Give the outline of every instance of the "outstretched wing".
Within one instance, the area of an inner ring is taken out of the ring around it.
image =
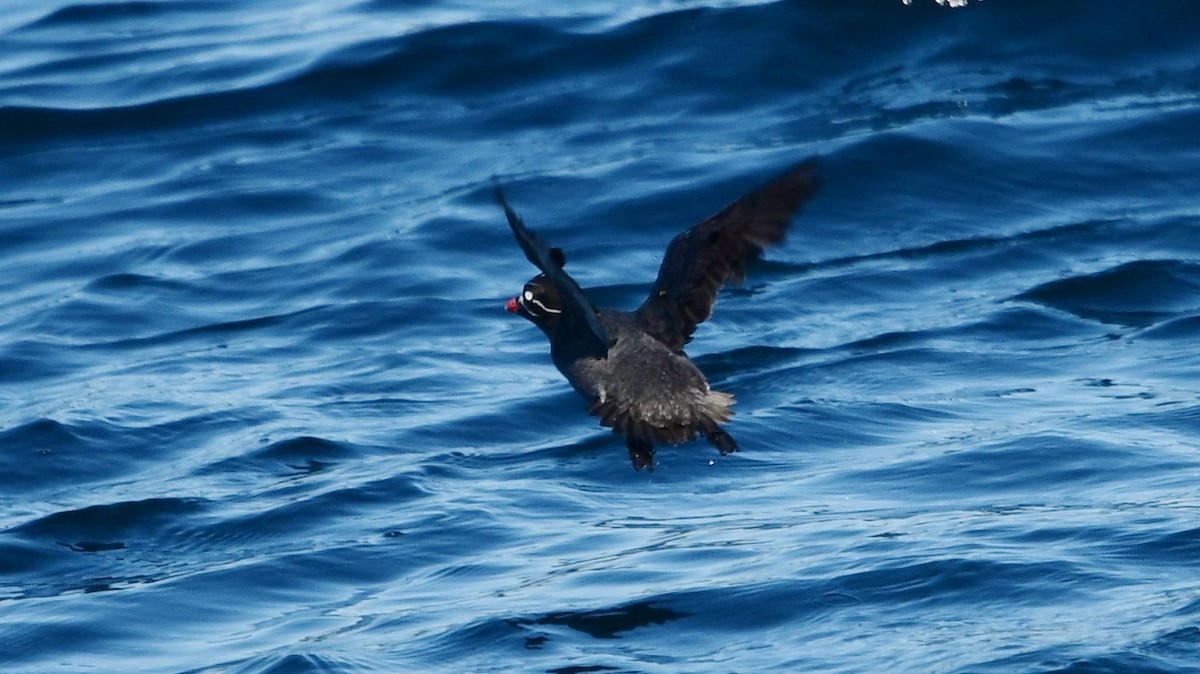
[[[527,257],[555,286],[563,303],[563,320],[569,333],[578,340],[586,355],[600,359],[607,355],[609,340],[606,332],[598,319],[596,308],[587,298],[580,287],[563,269],[565,259],[561,250],[551,248],[535,233],[527,227],[508,203],[498,181],[495,181],[495,197],[504,210],[507,219],[517,241]]]
[[[728,279],[743,280],[747,264],[758,258],[766,247],[781,240],[794,214],[819,186],[816,158],[809,158],[673,239],[666,252],[651,294],[635,313],[644,329],[674,350],[679,350],[690,341],[697,325],[709,318],[719,290]]]

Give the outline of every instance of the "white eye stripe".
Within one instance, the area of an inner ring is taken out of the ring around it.
[[[524,291],[522,304],[529,303],[533,303],[543,312],[549,314],[560,314],[561,310],[549,308],[544,304],[533,296],[532,292],[528,291]]]
[[[554,314],[558,314],[563,313],[558,309],[552,309],[543,304],[539,301],[535,299],[533,302],[538,305],[541,309],[547,313]]]

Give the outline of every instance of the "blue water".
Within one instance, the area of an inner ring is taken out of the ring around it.
[[[582,3],[362,0],[275,2],[9,0],[0,21],[0,670],[8,673],[579,672],[1200,672],[1200,13],[1189,3],[990,1],[951,10],[930,0]],[[703,442],[660,450],[654,473],[632,471],[622,442],[597,424],[552,366],[543,335],[502,307],[532,273],[490,195],[495,174],[526,221],[570,255],[569,268],[600,304],[632,308],[645,296],[668,240],[778,170],[814,153],[822,156],[825,187],[744,285],[728,288],[689,350],[717,387],[739,398],[730,430],[744,450],[724,458]]]

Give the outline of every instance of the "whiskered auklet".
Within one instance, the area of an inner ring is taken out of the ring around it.
[[[633,312],[596,307],[564,269],[565,256],[560,248],[552,248],[526,226],[510,206],[497,182],[495,194],[526,257],[543,272],[526,283],[521,293],[507,302],[506,309],[525,317],[541,329],[550,340],[552,361],[590,406],[588,410],[616,433],[624,434],[634,469],[653,468],[655,444],[677,444],[703,436],[724,455],[738,449],[737,443],[719,424],[731,419],[733,395],[711,390],[704,375],[683,351],[698,324],[709,318],[719,290],[727,280],[742,281],[748,263],[758,258],[766,247],[780,241],[795,213],[819,186],[815,157],[793,167],[671,240],[649,297]]]

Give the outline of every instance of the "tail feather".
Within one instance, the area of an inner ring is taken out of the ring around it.
[[[737,450],[737,445],[729,435],[720,429],[719,424],[729,421],[733,414],[731,407],[735,402],[732,394],[716,391],[706,391],[700,399],[685,407],[672,418],[660,409],[648,410],[611,398],[593,404],[588,411],[600,419],[601,424],[631,438],[636,438],[643,443],[678,444],[696,439],[701,434],[725,453]]]

